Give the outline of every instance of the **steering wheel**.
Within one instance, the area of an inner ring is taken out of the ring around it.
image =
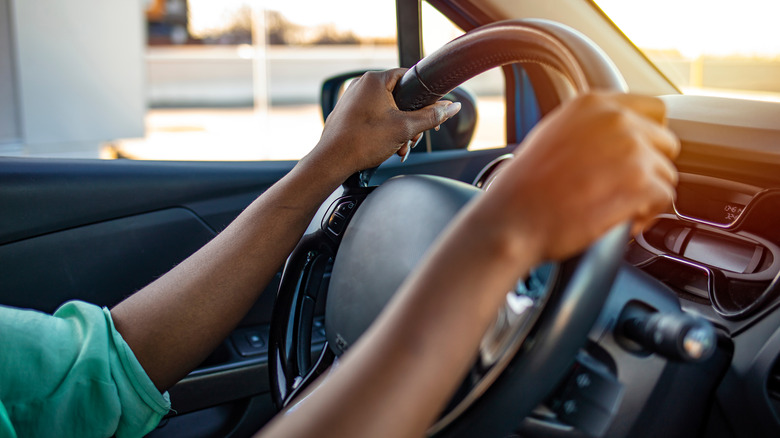
[[[308,388],[370,325],[437,236],[468,201],[482,192],[473,186],[440,177],[424,176],[403,176],[390,179],[377,188],[367,186],[370,171],[353,176],[323,204],[285,266],[273,314],[269,354],[271,386],[276,407],[283,410]],[[555,388],[569,369],[579,349],[583,347],[609,293],[628,235],[628,226],[624,224],[610,231],[582,254],[563,262],[541,266],[507,295],[506,305],[482,342],[477,362],[439,420],[427,431],[430,436],[502,436],[516,429],[524,417]],[[455,39],[408,70],[393,92],[398,108],[411,111],[433,103],[462,82],[493,67],[515,63],[534,67],[529,74],[537,89],[542,85],[556,92],[538,96],[543,112],[576,94],[594,89],[626,91],[625,81],[605,53],[583,35],[561,24],[540,20],[517,20],[496,23],[477,29]],[[324,329],[327,340],[319,357],[312,358],[312,336],[321,336],[322,326],[313,319],[325,303]]]

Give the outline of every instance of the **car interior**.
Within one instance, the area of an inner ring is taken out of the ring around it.
[[[393,93],[400,109],[417,109],[444,97],[464,103],[463,111],[436,131],[429,131],[403,164],[398,157],[354,175],[321,206],[293,254],[233,333],[200,366],[169,390],[173,409],[149,437],[248,437],[296,400],[361,335],[447,223],[468,200],[486,190],[539,119],[573,96],[595,89],[658,95],[667,106],[668,125],[681,141],[682,151],[674,163],[681,174],[674,205],[651,226],[631,238],[625,225],[612,230],[581,255],[563,262],[540,266],[518,284],[483,341],[476,363],[441,417],[428,431],[429,436],[616,437],[780,437],[780,234],[773,219],[780,211],[780,102],[683,94],[621,31],[594,2],[583,0],[427,0],[467,35],[423,57],[420,0],[396,0],[399,64],[410,69]],[[294,167],[296,161],[195,162],[0,157],[0,304],[49,312],[73,298],[111,307],[174,267],[225,228],[248,204]],[[460,84],[487,69],[498,69],[504,82],[505,144],[493,149],[468,150],[479,115],[474,97]],[[327,116],[350,80],[364,71],[322,78],[321,112]],[[398,238],[412,223],[415,231],[409,238]],[[392,260],[414,261],[401,267]]]

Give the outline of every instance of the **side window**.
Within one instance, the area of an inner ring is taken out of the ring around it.
[[[337,2],[294,2],[275,0],[260,3],[249,0],[217,2],[207,0],[152,0],[147,10],[148,42],[146,55],[148,110],[146,117],[146,134],[144,138],[121,139],[108,144],[109,155],[139,159],[233,160],[296,160],[306,154],[318,141],[323,125],[319,105],[320,85],[325,78],[347,71],[365,69],[385,69],[397,65],[395,10],[394,0],[369,1],[341,0]]]
[[[59,1],[55,0],[42,0],[34,2],[0,0],[0,83],[0,145],[0,154],[8,156],[59,157],[97,157],[103,142],[119,137],[143,135],[143,118],[145,103],[143,96],[143,42],[142,14],[137,2],[104,2],[88,0]]]
[[[0,26],[0,64],[12,68],[0,69],[6,88],[0,87],[0,113],[6,122],[0,124],[0,154],[20,156],[160,160],[296,160],[308,152],[318,140],[323,125],[318,102],[321,82],[332,75],[358,70],[391,68],[398,65],[394,0],[335,0],[331,2],[309,2],[234,0],[215,2],[211,0],[144,0],[142,12],[132,2],[120,8],[80,0],[64,3],[46,0],[47,8],[26,7],[24,2],[9,15],[10,26]],[[496,147],[506,144],[502,71],[494,70],[467,82],[463,87],[475,97],[477,115],[474,135],[468,143],[469,150]],[[430,52],[463,32],[423,1],[424,45]],[[8,9],[8,0],[0,0],[0,11]]]
[[[502,69],[494,69],[477,76],[460,86],[474,98],[476,109],[476,124],[473,136],[467,146],[469,150],[486,149],[506,146],[506,111],[504,91],[506,86]],[[433,52],[451,40],[463,34],[463,30],[454,25],[451,21],[427,3],[423,1],[422,6],[423,40],[423,47],[426,55]]]
[[[40,0],[50,6],[38,7],[21,1],[10,16],[10,26],[0,26],[0,80],[17,88],[18,106],[5,88],[0,85],[0,116],[10,112],[19,122],[5,116],[0,124],[0,154],[37,157],[126,158],[146,160],[295,160],[307,153],[318,141],[323,125],[319,107],[320,84],[326,77],[352,70],[385,69],[398,65],[394,0],[336,0],[328,2],[304,2],[284,0],[142,0],[143,11],[132,1],[121,7],[84,0],[63,3],[52,0]],[[8,0],[0,0],[0,25],[8,8]]]

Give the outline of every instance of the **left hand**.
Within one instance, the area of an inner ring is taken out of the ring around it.
[[[326,121],[322,136],[312,154],[330,163],[343,173],[344,178],[357,171],[378,166],[396,152],[403,157],[411,139],[413,143],[423,131],[436,127],[457,113],[461,104],[447,101],[441,101],[416,111],[403,111],[397,108],[391,91],[407,69],[397,68],[382,72],[369,72],[352,82]]]

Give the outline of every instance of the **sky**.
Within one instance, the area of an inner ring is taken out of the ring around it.
[[[278,11],[291,22],[305,26],[313,26],[330,23],[336,23],[340,29],[353,31],[358,35],[369,37],[395,36],[395,2],[391,0],[373,0],[369,1],[351,0],[224,0],[217,1],[210,0],[189,0],[191,26],[200,29],[221,26],[225,18],[231,10],[235,10],[246,4],[258,5],[266,9]]]
[[[693,57],[703,54],[711,55],[778,56],[780,52],[780,0],[655,0],[651,1],[621,0],[595,0],[601,7],[636,45],[644,49],[676,49],[685,55]]]
[[[595,0],[640,48],[653,49],[674,49],[692,58],[702,54],[715,55],[778,56],[780,52],[780,0],[600,0]],[[196,28],[200,27],[219,26],[227,11],[233,10],[245,3],[279,11],[291,22],[306,26],[334,23],[342,30],[350,30],[359,36],[382,37],[395,35],[395,2],[390,0],[276,0],[190,0],[191,25]],[[432,23],[423,17],[427,27]]]

